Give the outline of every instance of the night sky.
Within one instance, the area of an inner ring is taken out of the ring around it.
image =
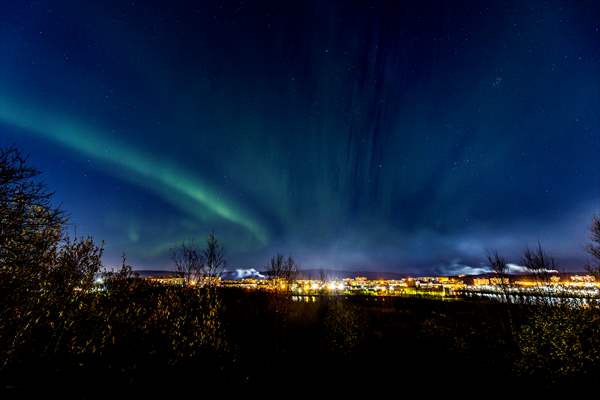
[[[567,269],[582,269],[591,215],[600,210],[600,3],[596,1],[475,1],[471,2],[337,1],[52,1],[2,1],[0,7],[0,145],[15,145],[30,155],[30,162],[44,172],[43,179],[56,194],[55,201],[70,214],[69,232],[105,241],[107,264],[116,263],[124,251],[135,268],[169,268],[169,249],[186,239],[202,240],[213,229],[226,248],[229,266],[262,267],[274,252],[291,253],[306,268],[416,272],[454,272],[466,266],[481,267],[487,250],[498,249],[516,264],[524,248],[541,242]]]

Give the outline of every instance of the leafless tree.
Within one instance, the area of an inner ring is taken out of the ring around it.
[[[290,256],[289,255],[286,261],[284,270],[285,272],[285,278],[289,281],[295,280],[298,274],[299,268],[299,267],[295,260]]]
[[[509,271],[508,264],[505,258],[500,255],[497,251],[494,251],[489,253],[487,257],[489,265],[492,270],[494,274],[499,280],[499,284],[502,290],[505,302],[510,303],[511,299],[509,291],[510,291],[510,276]]]
[[[0,304],[0,359],[4,367],[16,349],[24,343],[36,320],[42,313],[43,299],[48,275],[59,245],[65,220],[63,213],[58,209],[52,207],[50,202],[52,194],[44,185],[36,180],[39,175],[38,171],[28,165],[26,158],[16,148],[0,148]]]
[[[542,247],[540,242],[534,251],[527,247],[521,260],[523,264],[534,276],[538,283],[547,283],[550,279],[550,273],[559,269],[553,257],[549,256]]]
[[[201,249],[192,241],[184,242],[177,248],[172,251],[172,260],[177,274],[182,278],[185,285],[190,285],[200,283],[203,285],[214,285],[221,276],[226,264],[224,249],[217,239],[213,232],[208,235],[205,249]]]
[[[590,228],[590,237],[591,243],[587,247],[588,253],[592,256],[593,260],[587,267],[588,271],[598,279],[600,278],[600,216],[596,215],[593,219],[592,224]]]
[[[62,230],[66,220],[63,212],[59,209],[52,206],[51,201],[52,193],[48,191],[45,185],[35,180],[41,173],[27,164],[27,160],[16,148],[0,148],[0,262],[3,267],[22,268],[31,273],[40,272],[34,266],[49,261],[54,255],[62,236]]]
[[[512,302],[513,297],[511,291],[511,282],[508,264],[505,258],[496,251],[488,253],[487,260],[495,276],[499,279],[499,283],[501,290],[507,317],[507,327],[502,323],[502,328],[510,343],[514,343],[515,333],[515,326],[512,307],[513,301]]]
[[[321,268],[319,271],[319,279],[322,285],[323,284],[327,281],[327,275],[324,269]]]
[[[183,280],[183,284],[187,286],[195,284],[201,276],[204,266],[204,260],[202,255],[192,240],[188,242],[184,242],[177,248],[172,250],[172,256],[171,256],[176,272]]]
[[[202,271],[203,277],[208,278],[206,282],[213,284],[220,278],[226,266],[225,252],[223,247],[219,242],[213,232],[208,235],[206,247],[202,252],[202,256],[204,264]]]
[[[279,279],[284,281],[289,282],[295,278],[298,271],[298,266],[294,260],[290,255],[286,260],[282,254],[278,254],[272,257],[270,261],[270,265],[268,266],[269,276],[273,279]]]

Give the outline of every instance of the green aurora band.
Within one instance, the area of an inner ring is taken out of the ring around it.
[[[119,142],[109,136],[72,119],[60,117],[53,113],[44,112],[35,107],[17,102],[4,96],[0,96],[0,122],[16,127],[25,131],[51,140],[78,153],[115,166],[123,172],[120,176],[148,188],[167,201],[186,213],[196,218],[205,219],[206,215],[198,206],[229,222],[242,227],[252,234],[254,238],[264,245],[268,239],[268,233],[249,212],[233,205],[231,201],[222,198],[207,184],[163,160],[158,160]]]

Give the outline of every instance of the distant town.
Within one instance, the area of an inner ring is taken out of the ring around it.
[[[445,276],[410,276],[397,279],[371,279],[359,275],[349,278],[323,279],[271,279],[267,276],[236,279],[218,278],[221,287],[234,287],[252,290],[277,291],[289,291],[294,295],[296,300],[315,301],[313,296],[326,295],[408,296],[436,297],[440,298],[481,297],[515,300],[520,296],[532,297],[543,296],[567,299],[600,299],[600,280],[593,275],[582,273],[550,273],[546,274],[527,274],[498,276],[493,274]],[[183,285],[183,279],[174,272],[159,271],[155,273],[145,270],[142,275],[146,280],[163,285]],[[203,284],[200,279],[196,284]]]

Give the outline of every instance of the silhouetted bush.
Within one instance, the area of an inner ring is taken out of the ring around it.
[[[353,350],[357,347],[364,332],[365,327],[363,319],[359,309],[351,303],[346,302],[340,297],[335,296],[327,298],[324,321],[327,343],[330,350],[341,353],[346,356],[350,355]]]
[[[515,365],[519,374],[548,384],[553,383],[568,382],[573,379],[581,380],[586,376],[591,379],[600,371],[600,314],[596,307],[574,307],[566,305],[545,306],[541,305],[535,308],[529,320],[521,326],[518,336],[519,352]]]
[[[91,238],[71,239],[63,233],[66,220],[60,210],[51,207],[51,195],[44,186],[34,181],[38,174],[15,149],[0,150],[0,298],[0,356],[2,377],[5,381],[11,376],[10,384],[25,385],[28,372],[39,368],[50,382],[56,374],[65,378],[68,370],[84,370],[92,372],[115,371],[129,384],[141,376],[138,370],[149,371],[148,366],[157,365],[165,368],[202,363],[206,371],[217,373],[222,369],[218,359],[228,352],[221,318],[221,300],[217,288],[212,284],[197,287],[159,286],[140,279],[124,261],[121,269],[115,272],[103,271],[102,250]],[[224,265],[223,251],[212,234],[204,254],[212,278]]]
[[[600,365],[600,309],[595,298],[574,298],[572,294],[557,291],[549,292],[543,289],[550,281],[550,273],[559,269],[554,259],[546,253],[539,243],[537,249],[533,251],[527,248],[522,261],[539,286],[535,296],[525,304],[523,320],[516,334],[518,352],[515,358],[516,374],[544,384],[569,383],[575,381],[584,382],[585,378],[598,372]]]

